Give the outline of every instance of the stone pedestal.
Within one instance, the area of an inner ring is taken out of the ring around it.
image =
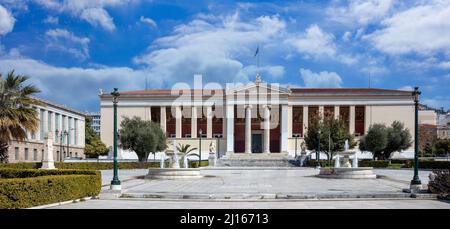
[[[42,165],[41,169],[56,169],[54,165],[53,152],[53,133],[51,132],[47,132],[45,137],[44,140],[44,153],[42,159]]]
[[[214,167],[216,166],[217,158],[215,153],[211,152],[209,153],[208,162],[210,167]]]

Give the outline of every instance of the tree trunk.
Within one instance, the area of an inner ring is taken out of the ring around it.
[[[9,159],[8,150],[9,146],[8,143],[2,142],[0,142],[0,163],[9,163]]]

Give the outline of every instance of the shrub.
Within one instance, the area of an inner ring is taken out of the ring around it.
[[[424,169],[450,169],[450,161],[419,161],[419,168]],[[413,163],[412,164],[413,166]]]
[[[314,159],[309,159],[311,160],[307,160],[306,165],[308,167],[316,167],[317,165],[317,161]],[[328,165],[328,161],[326,160],[320,159],[319,162],[320,166],[323,167],[327,167]]]
[[[378,161],[370,160],[362,160],[358,162],[359,167],[368,167],[381,168],[385,168],[389,166],[389,161],[385,160],[376,160]]]
[[[0,169],[1,178],[0,181],[0,208],[26,208],[35,206],[76,199],[88,196],[95,196],[99,194],[101,189],[101,177],[100,172],[96,171],[78,170],[60,170],[8,169]]]
[[[450,170],[436,170],[431,174],[430,175],[430,180],[428,186],[430,192],[439,194],[438,195],[438,197],[445,199],[450,199]]]

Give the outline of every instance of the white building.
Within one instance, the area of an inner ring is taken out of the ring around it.
[[[247,153],[283,153],[293,156],[296,148],[300,148],[310,120],[314,117],[328,115],[345,121],[349,132],[358,137],[367,133],[370,126],[375,123],[383,123],[389,125],[394,121],[398,120],[404,123],[414,137],[414,104],[411,90],[407,91],[367,88],[286,88],[264,83],[257,79],[255,83],[224,89],[209,89],[197,90],[164,89],[131,91],[121,92],[118,105],[118,124],[126,116],[131,117],[136,116],[159,123],[162,129],[170,139],[176,139],[178,143],[199,147],[199,137],[202,137],[202,151],[208,153],[209,144],[213,141],[217,145],[216,149],[220,154]],[[112,98],[110,94],[102,93],[100,97],[101,103],[101,139],[108,147],[113,145],[113,115]]]
[[[12,141],[8,148],[9,158],[9,162],[41,162],[44,150],[44,137],[48,132],[52,132],[54,139],[54,157],[55,161],[60,161],[61,159],[78,158],[85,158],[84,150],[85,146],[85,114],[76,110],[69,108],[65,106],[56,104],[47,100],[39,99],[45,104],[42,106],[35,106],[35,108],[38,112],[39,120],[39,126],[37,131],[33,133],[27,133],[27,138],[24,142]]]

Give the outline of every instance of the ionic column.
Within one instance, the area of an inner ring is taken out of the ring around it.
[[[263,147],[264,145],[263,153],[270,153],[270,108],[268,105],[264,105],[264,127],[264,142]]]
[[[319,117],[322,121],[324,118],[324,106],[319,106]]]
[[[340,108],[339,110],[340,107],[338,106],[334,106],[334,119],[339,119]]]
[[[365,129],[364,131],[365,131],[364,135],[365,134],[368,132],[369,128],[372,124],[372,119],[371,115],[372,115],[371,109],[372,111],[372,106],[365,106],[365,121],[364,125]]]
[[[197,138],[197,107],[191,107],[191,138]],[[201,118],[201,113],[200,116]]]
[[[282,105],[281,110],[281,152],[283,153],[287,153],[288,151],[288,133],[287,129],[288,121],[288,106],[286,105]]]
[[[245,117],[245,153],[251,153],[252,142],[251,141],[251,105],[247,105],[245,109],[246,116]]]
[[[181,108],[180,106],[176,106],[175,109],[176,109],[175,113],[176,121],[176,138],[181,138],[182,136],[182,115]]]
[[[355,130],[355,106],[350,106],[349,123],[350,134],[354,134]]]
[[[288,125],[287,123],[288,127],[288,138],[291,138],[293,134],[292,131],[293,133],[293,108],[292,106],[288,106]]]
[[[225,116],[226,122],[226,132],[227,150],[227,154],[235,152],[234,151],[234,105],[227,105],[226,110],[226,118]]]
[[[303,122],[302,133],[304,134],[302,134],[304,137],[308,128],[308,121],[309,123],[308,116],[308,106],[303,106]]]
[[[211,106],[207,106],[206,109],[207,126],[207,131],[206,129],[207,134],[207,138],[212,138],[212,119],[213,115],[212,108]]]
[[[163,132],[166,133],[166,107],[164,106],[162,107],[160,107],[160,126]]]

